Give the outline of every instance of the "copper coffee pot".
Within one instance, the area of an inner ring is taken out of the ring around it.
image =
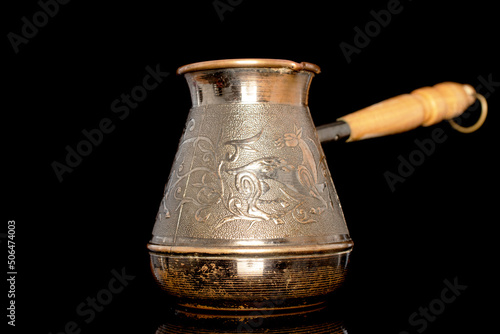
[[[323,302],[344,280],[350,252],[353,246],[320,142],[344,139],[352,141],[406,131],[422,125],[427,126],[457,117],[479,98],[483,106],[481,122],[486,114],[486,102],[471,86],[448,82],[415,90],[411,94],[401,95],[340,118],[337,122],[315,128],[308,107],[308,92],[312,78],[320,72],[320,67],[311,63],[272,59],[233,59],[195,63],[180,67],[176,73],[185,75],[191,93],[192,105],[154,226],[152,239],[148,245],[153,273],[161,288],[176,298],[181,305],[196,308],[223,310],[292,309],[305,306],[310,307]]]

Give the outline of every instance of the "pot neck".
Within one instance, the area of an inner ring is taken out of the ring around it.
[[[307,106],[309,89],[314,73],[308,70],[296,70],[288,68],[260,67],[252,67],[250,68],[231,68],[209,69],[189,72],[184,74],[190,89],[193,107],[208,105],[233,104],[253,104],[258,103],[281,104]]]

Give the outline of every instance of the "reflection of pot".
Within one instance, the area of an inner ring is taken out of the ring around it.
[[[156,334],[212,333],[210,334],[224,333],[266,333],[270,334],[287,333],[342,334],[348,333],[346,328],[342,321],[338,319],[333,311],[327,308],[318,310],[307,310],[290,314],[276,314],[269,310],[262,313],[254,311],[239,315],[229,314],[200,314],[175,310],[177,311],[170,312],[162,325],[158,327]]]
[[[420,125],[431,125],[443,119],[457,116],[474,102],[474,91],[471,86],[448,83],[420,89],[409,95],[403,95],[346,116],[330,125],[315,129],[307,105],[310,80],[320,71],[317,65],[280,60],[247,59],[204,62],[183,66],[177,72],[185,75],[190,89],[193,106],[190,111],[156,220],[149,248],[153,273],[162,288],[177,298],[182,305],[198,308],[217,309],[258,309],[275,308],[290,309],[320,303],[327,294],[335,290],[344,278],[349,253],[353,246],[319,141],[335,140],[348,137],[349,141],[404,131]]]

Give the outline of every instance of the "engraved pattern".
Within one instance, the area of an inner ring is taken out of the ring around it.
[[[280,113],[263,106],[252,106],[259,112],[254,117],[253,126],[244,126],[248,116],[242,117],[238,111],[228,107],[226,118],[230,126],[220,126],[221,112],[215,107],[197,107],[192,110],[182,137],[157,218],[156,228],[155,235],[173,235],[174,239],[178,234],[228,238],[236,236],[240,238],[251,238],[267,233],[271,237],[285,237],[300,226],[322,222],[323,227],[319,231],[327,229],[335,219],[330,191],[333,186],[325,173],[326,167],[319,161],[322,154],[318,143],[309,136],[315,132],[309,131],[306,136],[301,119],[280,126],[281,132],[268,125],[267,119],[279,117]],[[295,107],[300,113],[304,113],[304,109]]]
[[[310,218],[310,214],[321,214],[326,206],[326,202],[320,195],[316,186],[317,178],[316,167],[311,151],[301,136],[302,129],[294,125],[295,133],[288,133],[276,141],[276,145],[282,148],[286,146],[300,146],[303,157],[302,165],[296,166],[289,165],[284,158],[266,157],[251,162],[243,166],[229,169],[227,163],[232,162],[237,163],[242,150],[257,152],[251,145],[259,140],[263,130],[249,138],[224,142],[223,147],[230,146],[233,152],[227,152],[222,161],[217,160],[219,145],[214,145],[209,138],[200,136],[182,141],[180,147],[190,144],[201,152],[203,161],[207,165],[195,167],[183,174],[184,163],[180,162],[178,170],[174,170],[173,177],[175,181],[167,189],[163,203],[164,208],[169,212],[165,204],[169,196],[173,196],[178,202],[175,211],[179,210],[183,205],[190,203],[197,207],[195,214],[195,219],[200,222],[206,222],[211,216],[210,208],[215,204],[222,203],[227,212],[224,218],[219,221],[215,228],[219,228],[225,223],[237,220],[250,221],[250,229],[255,222],[260,221],[272,220],[275,224],[284,224],[283,217],[291,212],[294,219],[300,223],[312,223],[317,220]],[[178,186],[181,181],[194,173],[202,173],[201,182],[190,185],[198,190],[194,197],[186,196],[181,197],[182,187]],[[279,183],[282,196],[276,199],[270,200],[263,199],[262,195],[271,189],[267,180],[273,180]],[[299,193],[319,199],[324,207],[307,207],[304,202],[299,202],[292,194]],[[301,186],[298,190],[292,183],[293,178],[297,179]],[[281,176],[282,173],[292,174],[291,177]],[[230,175],[235,176],[233,181]]]

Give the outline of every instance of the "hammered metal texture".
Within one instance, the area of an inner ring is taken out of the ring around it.
[[[256,103],[252,104],[227,104],[198,106],[191,109],[159,210],[153,232],[153,242],[158,244],[175,245],[183,240],[198,239],[214,239],[219,241],[218,245],[234,245],[235,240],[295,239],[300,243],[300,237],[324,237],[348,234],[340,206],[308,108],[302,105]]]

